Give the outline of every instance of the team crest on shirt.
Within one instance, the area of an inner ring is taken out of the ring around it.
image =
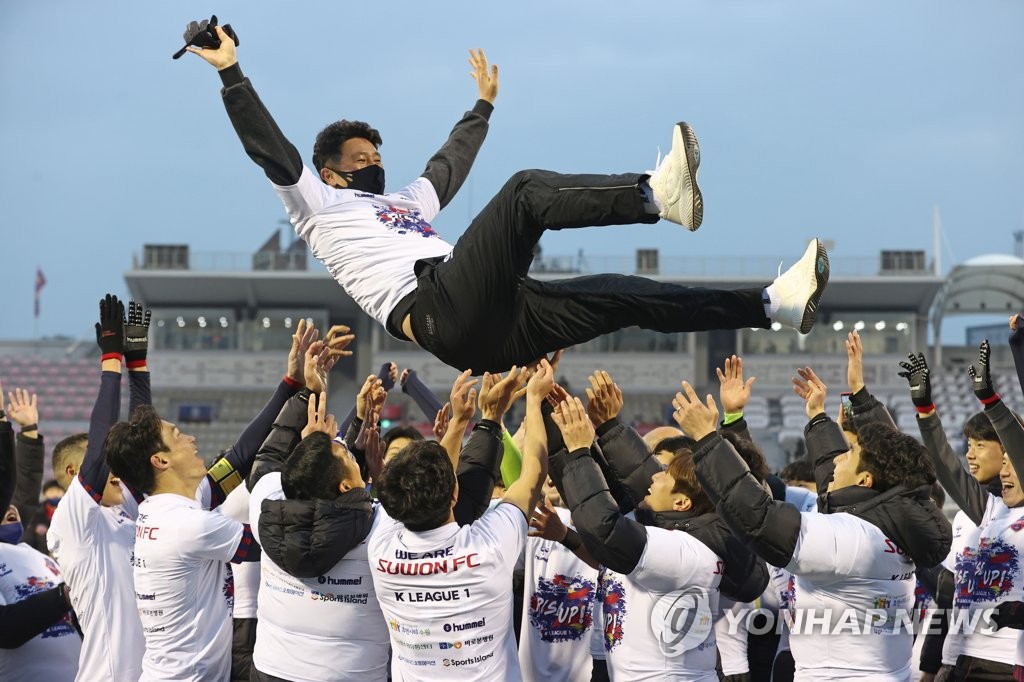
[[[1014,531],[1018,532],[1024,529],[1024,516],[1022,516],[1012,524],[1011,524],[1010,528]]]
[[[374,203],[373,206],[378,220],[386,227],[401,234],[417,233],[424,237],[434,237],[438,235],[424,218],[419,211],[414,209],[406,209]]]
[[[579,576],[568,576],[557,574],[550,580],[541,578],[535,591],[530,600],[529,612],[530,624],[539,632],[542,642],[560,642],[578,640],[591,629],[592,621],[593,596],[595,592],[594,583]]]
[[[55,588],[58,583],[49,577],[43,576],[28,576],[26,582],[15,586],[15,592],[18,596],[20,601],[31,596]],[[78,635],[72,624],[70,613],[66,613],[63,618],[57,621],[40,634],[42,639],[62,637],[68,635]],[[55,576],[60,574],[55,570],[57,565],[47,558],[47,568],[53,572]]]
[[[984,538],[980,539],[977,549],[966,546],[956,558],[955,567],[956,584],[955,605],[964,609],[973,603],[995,601],[1005,597],[1014,587],[1019,571],[1018,548],[998,538]]]
[[[234,600],[234,587],[233,572],[229,563],[226,567],[226,573],[224,582],[222,587],[222,591],[229,610],[233,608]]]
[[[605,573],[600,578],[598,597],[602,605],[605,626],[604,641],[605,650],[611,652],[622,640],[624,632],[623,627],[623,622],[627,612],[625,589],[621,582]]]

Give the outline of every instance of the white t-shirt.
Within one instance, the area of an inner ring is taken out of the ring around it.
[[[641,681],[668,681],[716,680],[716,641],[713,624],[714,614],[718,611],[722,561],[710,548],[686,532],[647,526],[648,540],[643,555],[632,573],[624,576],[606,568],[602,575],[599,596],[604,610],[605,644],[609,674],[612,680]]]
[[[949,627],[951,632],[959,630],[961,634],[959,653],[974,657],[1014,665],[1016,658],[1018,630],[1007,628],[996,630],[994,625],[985,621],[985,613],[1003,601],[1024,599],[1024,593],[1019,553],[1024,549],[1024,509],[1008,508],[999,496],[990,495],[979,530],[975,533],[965,533],[954,561],[955,586]]]
[[[754,604],[747,602],[736,602],[723,595],[720,599],[718,614],[715,619],[715,635],[723,674],[727,676],[744,674],[749,672],[748,650],[748,635],[746,615],[754,609]],[[726,612],[729,612],[732,617],[727,617]]]
[[[367,543],[364,539],[325,574],[312,579],[298,579],[279,568],[267,554],[262,557],[262,581],[259,598],[257,635],[253,657],[254,666],[261,672],[297,682],[317,682],[338,681],[367,682],[387,679],[388,645],[388,629],[375,594],[367,556]],[[250,518],[258,519],[262,500],[284,500],[280,473],[271,473],[262,477],[254,487],[250,500]],[[258,523],[253,525],[254,535],[259,542]],[[383,515],[376,512],[375,523]]]
[[[590,679],[592,668],[591,646],[594,608],[598,583],[598,573],[560,543],[537,537],[527,537],[525,550],[523,612],[519,644],[519,661],[524,682]],[[556,507],[556,512],[564,524],[570,525],[570,511]]]
[[[909,680],[912,643],[915,565],[876,525],[846,513],[822,514],[803,511],[799,537],[792,559],[786,568],[795,576],[790,646],[796,665],[796,680]]]
[[[231,566],[234,583],[234,600],[232,615],[233,619],[257,619],[257,597],[260,581],[260,561],[246,561]],[[243,524],[249,524],[250,495],[245,485],[239,485],[230,493],[219,508],[222,514]]]
[[[965,546],[977,546],[977,542],[980,535],[980,528],[974,524],[963,510],[958,510],[952,522],[952,541],[950,551],[941,565],[956,576],[956,562],[957,558]],[[942,656],[942,664],[947,665],[955,665],[957,657],[962,653],[964,635],[959,628],[955,630],[948,630],[943,643]]]
[[[60,566],[69,588],[71,601],[84,635],[77,679],[83,682],[137,682],[141,674],[145,642],[133,592],[133,549],[135,542],[135,522],[138,506],[129,489],[122,484],[123,504],[113,507],[104,507],[91,496],[76,476],[56,508],[47,535],[48,548]]]
[[[0,680],[11,682],[65,681],[74,679],[81,651],[81,640],[72,623],[70,613],[16,649],[0,649]],[[16,545],[0,543],[0,605],[12,605],[40,592],[49,590],[65,582],[57,565],[52,559],[24,543]]]
[[[369,541],[368,555],[376,593],[390,631],[392,650],[392,677],[396,682],[449,680],[463,682],[470,680],[511,681],[521,679],[513,627],[512,574],[526,537],[527,523],[524,514],[512,504],[502,503],[484,513],[475,523],[460,527],[454,522],[426,532],[412,532],[386,515],[381,506]]]
[[[136,599],[146,641],[142,680],[226,680],[230,673],[232,631],[231,612],[233,597],[233,582],[228,563],[235,555],[243,536],[243,525],[216,511],[204,511],[199,501],[174,494],[156,494],[140,503],[136,526],[135,565],[134,572]]]
[[[385,328],[388,317],[400,299],[416,288],[414,264],[419,259],[449,255],[454,248],[438,236],[429,223],[440,211],[439,200],[431,182],[421,177],[397,192],[384,195],[330,187],[322,182],[316,173],[304,166],[298,184],[291,186],[274,186],[298,235],[308,243],[313,254],[358,305]]]

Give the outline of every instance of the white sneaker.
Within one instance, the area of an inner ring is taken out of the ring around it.
[[[773,281],[772,289],[778,301],[778,311],[771,316],[773,320],[796,329],[802,334],[809,333],[814,324],[818,311],[818,305],[829,279],[829,262],[827,253],[820,240],[815,239],[810,242],[802,258]]]
[[[661,218],[680,224],[695,232],[700,227],[703,217],[703,203],[701,193],[695,181],[700,161],[699,146],[694,132],[686,122],[680,122],[674,127],[672,148],[669,153],[658,165],[657,169],[651,172],[648,182],[661,209],[659,214]]]

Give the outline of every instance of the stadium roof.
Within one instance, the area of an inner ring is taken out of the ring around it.
[[[1024,260],[1013,256],[998,254],[978,256],[959,265],[951,270],[935,300],[934,316],[939,325],[944,316],[951,314],[994,313],[1001,312],[1010,313],[1024,311]]]

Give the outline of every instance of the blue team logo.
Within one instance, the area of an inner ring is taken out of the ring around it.
[[[779,611],[787,621],[787,625],[792,628],[794,623],[796,607],[795,603],[796,599],[795,576],[790,574],[786,583],[785,589],[779,592]]]
[[[530,623],[539,633],[542,641],[552,643],[579,640],[592,627],[592,612],[593,596],[596,590],[594,583],[579,576],[568,576],[557,574],[550,580],[541,578],[535,591],[530,600],[529,613]]]
[[[412,210],[377,204],[373,204],[378,220],[386,227],[400,234],[417,233],[424,237],[434,237],[438,235],[422,216],[418,210]]]
[[[955,603],[956,607],[967,608],[973,603],[998,601],[1014,589],[1019,569],[1018,548],[998,538],[986,538],[982,537],[977,548],[965,547],[958,556],[955,563],[956,588]]]
[[[16,585],[14,589],[20,601],[33,595],[55,588],[58,583],[50,577],[42,576],[29,576],[26,582]],[[61,619],[42,632],[40,636],[43,639],[60,637],[77,634],[73,627],[70,612]],[[51,560],[47,559],[47,568],[56,575],[58,574],[56,566]]]
[[[620,581],[606,574],[601,574],[598,598],[602,603],[605,626],[604,641],[605,651],[612,651],[622,640],[624,632],[623,624],[627,611],[626,595],[624,587]]]

